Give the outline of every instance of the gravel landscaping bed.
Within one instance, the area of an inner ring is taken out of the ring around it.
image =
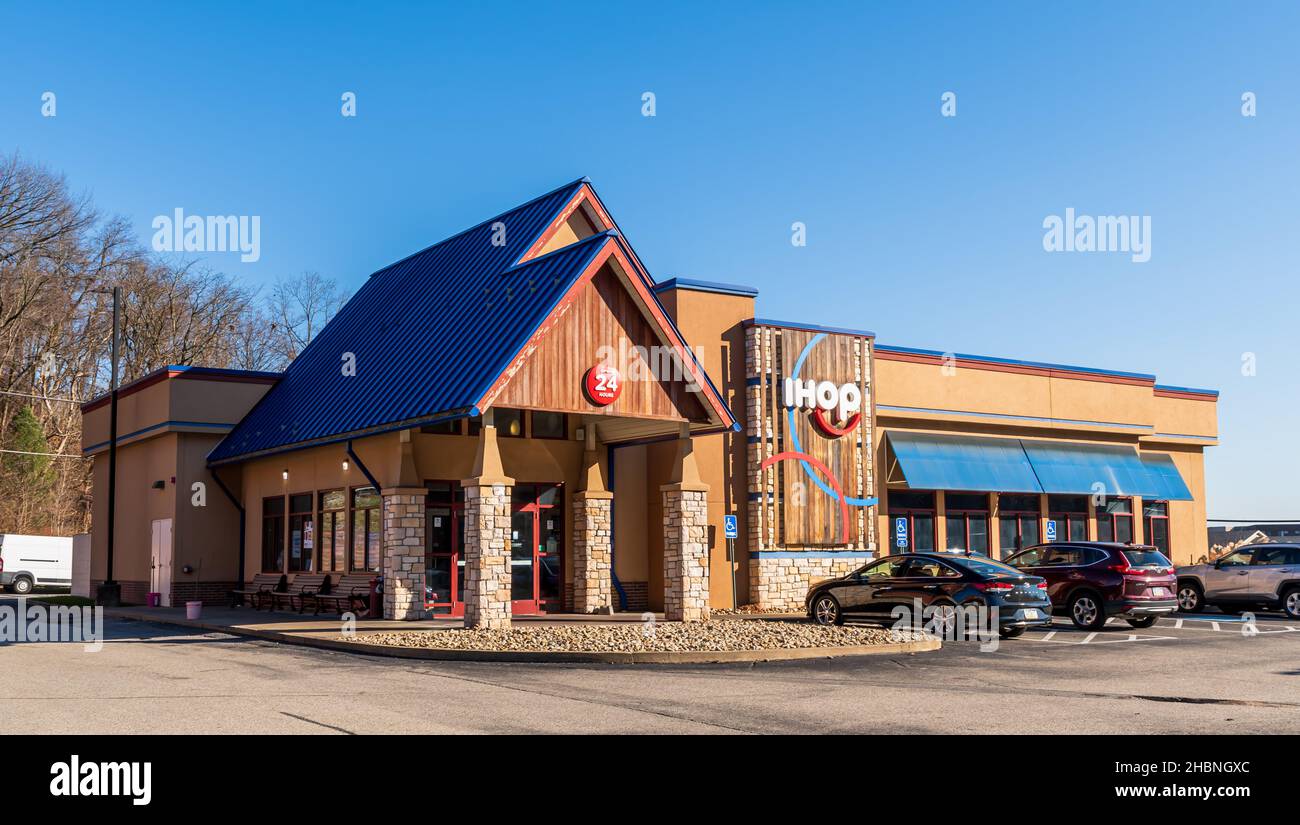
[[[657,623],[651,629],[639,624],[518,627],[507,630],[472,630],[454,629],[376,633],[346,637],[347,641],[361,644],[459,650],[528,652],[716,652],[882,645],[927,639],[926,635],[879,628],[849,627],[824,627],[797,621],[717,621],[701,623]]]
[[[723,616],[736,615],[801,614],[803,611],[797,608],[761,608],[755,605],[747,604],[735,608],[711,609],[711,614]]]

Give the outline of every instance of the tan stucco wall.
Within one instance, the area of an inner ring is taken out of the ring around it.
[[[960,361],[945,371],[941,365],[905,362],[876,357],[876,402],[879,406],[917,408],[908,410],[879,409],[879,427],[876,434],[876,457],[883,476],[887,467],[886,434],[892,429],[1129,445],[1146,453],[1170,454],[1195,500],[1188,502],[1170,502],[1170,550],[1175,563],[1189,563],[1207,552],[1203,449],[1217,439],[1217,404],[1212,400],[1161,397],[1152,386],[1089,380],[1058,371],[1049,376],[1005,372],[962,365]],[[893,533],[888,513],[888,488],[883,484],[877,526],[879,539],[888,543]],[[936,541],[941,548],[946,544],[943,495],[937,496]],[[995,555],[1000,552],[997,515],[990,513],[990,545]],[[1134,500],[1135,540],[1143,540],[1140,498]],[[1198,436],[1186,443],[1165,437],[1170,434]],[[962,412],[991,413],[987,416],[955,415]],[[1095,519],[1090,521],[1090,537],[1096,537]],[[1011,419],[1004,416],[1020,416],[1042,420]]]
[[[755,303],[754,297],[708,292],[682,287],[659,292],[660,299],[687,341],[702,357],[703,366],[716,385],[729,409],[739,418],[745,414],[745,359],[743,322],[754,317]],[[708,497],[710,533],[712,540],[710,559],[710,603],[715,608],[730,607],[732,603],[731,579],[734,565],[738,604],[748,603],[749,556],[744,538],[735,541],[736,559],[728,562],[722,517],[728,513],[737,515],[740,537],[748,535],[747,514],[748,476],[744,430],[737,432],[695,438],[695,448],[702,479],[711,488]],[[661,543],[655,546],[662,561]]]

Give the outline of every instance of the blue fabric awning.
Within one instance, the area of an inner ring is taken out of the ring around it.
[[[1147,496],[1146,489],[1150,486],[1147,472],[1134,449],[1129,446],[1023,440],[1022,444],[1044,491],[1048,493],[1093,494],[1103,493],[1107,496]]]
[[[909,489],[927,489],[1037,493],[1043,492],[1019,440],[941,434],[897,432],[889,431],[888,438]]]
[[[1140,496],[1148,500],[1192,500],[1192,495],[1170,457],[1163,454],[1140,454],[1131,446],[889,431],[887,437],[907,486],[912,489],[956,490],[963,491],[1066,494],[1103,494],[1109,497]]]
[[[1147,499],[1161,501],[1193,501],[1193,496],[1177,469],[1171,457],[1165,454],[1143,454],[1139,457],[1147,472],[1149,481],[1148,491],[1142,495]]]

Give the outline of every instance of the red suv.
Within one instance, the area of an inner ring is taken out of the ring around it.
[[[1172,562],[1153,546],[1099,542],[1057,542],[1028,548],[1007,559],[1005,563],[1046,579],[1054,613],[1065,612],[1079,629],[1095,630],[1102,628],[1109,617],[1122,617],[1135,628],[1151,627],[1160,615],[1171,614],[1177,610],[1176,579]]]

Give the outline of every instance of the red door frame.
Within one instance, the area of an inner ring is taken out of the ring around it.
[[[512,600],[512,615],[533,615],[546,613],[540,592],[541,578],[541,558],[552,554],[542,552],[540,543],[541,519],[545,512],[557,509],[561,511],[563,530],[563,487],[559,484],[554,485],[539,483],[535,487],[543,488],[549,486],[559,487],[561,491],[560,504],[540,504],[535,500],[527,504],[512,506],[511,513],[528,512],[533,514],[531,545],[533,553],[533,577],[532,598],[525,600]],[[428,554],[437,557],[446,557],[450,559],[450,593],[448,602],[426,602],[425,609],[440,609],[448,611],[436,614],[441,616],[464,617],[464,602],[458,599],[463,559],[460,541],[463,519],[464,502],[453,501],[426,504],[426,510],[432,507],[449,509],[451,513],[451,551]],[[556,611],[562,610],[564,585],[563,546],[555,555],[559,565],[558,577],[559,591],[552,609]]]

